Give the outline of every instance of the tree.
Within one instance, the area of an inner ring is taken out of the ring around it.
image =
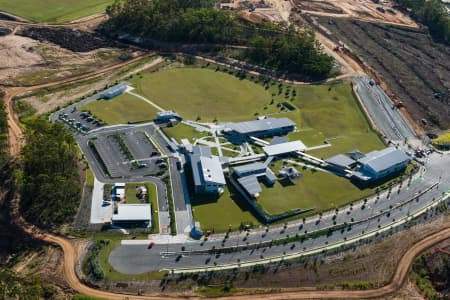
[[[61,124],[52,124],[42,120],[35,120],[27,123],[26,139],[27,143],[23,150],[23,156],[24,166],[21,190],[21,209],[25,217],[29,220],[42,226],[59,225],[69,221],[73,218],[79,203],[81,191],[81,184],[78,172],[77,146],[73,137]]]

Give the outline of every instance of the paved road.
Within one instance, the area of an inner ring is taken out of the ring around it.
[[[109,260],[113,267],[124,273],[135,274],[163,268],[174,268],[191,267],[211,265],[215,263],[219,264],[236,263],[238,257],[241,262],[280,255],[305,251],[344,240],[360,235],[364,231],[376,230],[381,227],[390,225],[394,221],[427,207],[435,198],[439,197],[450,188],[450,173],[446,172],[450,162],[450,156],[443,156],[439,154],[432,154],[428,159],[426,172],[419,174],[408,188],[406,181],[399,192],[398,187],[393,190],[389,198],[387,198],[387,192],[380,195],[380,200],[372,196],[362,208],[364,202],[341,208],[335,218],[334,211],[324,214],[320,220],[317,216],[308,218],[304,224],[300,221],[292,222],[287,229],[279,228],[270,229],[266,234],[263,230],[254,230],[247,238],[245,233],[232,235],[222,244],[223,235],[217,235],[212,238],[202,245],[200,242],[189,241],[184,244],[156,245],[152,250],[146,249],[146,244],[140,245],[123,245],[113,250]],[[302,242],[297,242],[255,250],[249,250],[236,253],[222,254],[218,257],[207,254],[197,254],[177,259],[177,255],[172,256],[163,254],[168,251],[179,253],[182,246],[191,251],[205,249],[240,246],[278,239],[282,237],[300,235],[329,227],[334,221],[338,224],[353,223],[350,230],[335,232],[330,236],[322,236]],[[430,188],[432,189],[419,197],[416,196]]]
[[[411,138],[416,136],[414,132],[409,125],[404,119],[398,110],[394,108],[392,100],[389,97],[378,85],[371,85],[368,83],[372,80],[366,75],[364,76],[354,77],[354,81],[356,85],[358,93],[365,107],[369,112],[370,116],[374,121],[379,129],[383,132],[388,139],[394,141],[403,141],[407,138]]]

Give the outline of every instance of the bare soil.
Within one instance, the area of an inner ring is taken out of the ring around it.
[[[371,22],[397,24],[412,27],[418,27],[416,23],[407,15],[397,9],[394,1],[388,0],[380,1],[380,3],[375,3],[371,0],[341,0],[337,1],[329,0],[293,0],[299,11],[306,14],[320,16],[357,19]],[[383,12],[379,10],[385,10]]]
[[[337,6],[332,2],[328,1],[327,1],[305,0],[294,0],[294,2],[298,7],[298,8],[302,10],[313,11],[331,13],[337,14],[341,14],[345,13],[345,11]]]
[[[29,38],[12,34],[0,38],[0,81],[3,85],[16,86],[27,86],[45,83],[91,71],[120,62],[119,57],[124,54],[133,55],[132,50],[125,50],[114,48],[103,48],[87,52],[74,52],[46,42],[42,42]]]
[[[426,119],[425,130],[448,129],[450,125],[449,93],[450,85],[450,48],[434,42],[426,31],[419,29],[336,18],[332,19],[332,23],[329,22],[330,18],[321,17],[317,19],[318,23],[332,33],[329,37],[335,42],[343,44],[366,63],[375,70],[377,76],[387,84],[388,91],[397,101],[402,101],[415,122],[420,124],[422,119]],[[433,94],[437,92],[446,92],[447,96],[437,97]]]

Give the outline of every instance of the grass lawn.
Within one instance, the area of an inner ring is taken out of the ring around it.
[[[329,156],[350,151],[356,148],[364,152],[376,149],[380,149],[384,147],[383,143],[376,133],[370,129],[370,126],[364,114],[360,108],[349,84],[341,83],[332,83],[323,85],[314,85],[304,86],[298,89],[297,96],[293,101],[294,105],[298,107],[301,111],[288,114],[300,114],[302,122],[300,128],[313,129],[317,132],[307,131],[297,133],[299,138],[303,140],[307,146],[312,146],[319,145],[323,143],[322,137],[329,139],[332,147],[311,151],[310,154],[320,157],[328,158]]]
[[[131,83],[136,87],[136,91],[165,109],[171,109],[177,111],[184,119],[195,120],[199,117],[201,121],[210,122],[217,118],[218,121],[241,121],[255,118],[255,113],[264,114],[280,110],[273,105],[269,105],[272,95],[261,85],[255,84],[249,80],[242,80],[230,74],[219,72],[206,68],[173,68],[154,73],[143,73],[141,77],[135,77]]]
[[[314,214],[320,211],[327,210],[340,206],[352,201],[368,196],[374,192],[372,189],[367,189],[361,190],[354,185],[347,179],[323,172],[318,171],[314,172],[311,169],[303,170],[301,166],[294,166],[303,174],[303,178],[296,180],[294,184],[283,186],[278,180],[273,187],[267,187],[261,182],[262,191],[257,201],[270,214],[276,214],[284,212],[291,209],[299,208],[303,209],[312,208],[316,209],[309,214]],[[277,174],[281,166],[281,161],[277,161],[271,169]]]
[[[130,94],[125,93],[110,100],[94,100],[79,108],[79,110],[90,111],[93,115],[109,124],[124,124],[131,122],[152,121],[156,116],[157,110],[153,106],[142,100]]]
[[[180,143],[181,143],[181,139],[186,138],[193,144],[194,140],[208,135],[208,132],[201,132],[197,131],[194,127],[181,123],[180,123],[172,127],[167,127],[162,129],[168,136],[173,138],[175,139]]]
[[[70,0],[0,0],[0,11],[4,11],[16,15],[20,16],[33,21],[40,22],[58,23],[67,22],[98,13],[104,12],[107,5],[111,4],[114,0],[78,0],[76,1]]]
[[[255,225],[259,224],[258,220],[247,209],[247,207],[239,195],[234,193],[234,191],[230,191],[229,187],[226,187],[224,192],[218,199],[214,196],[196,196],[191,198],[193,210],[194,219],[200,222],[201,228],[204,231],[209,230],[217,232],[223,232],[228,230],[230,224],[233,230],[237,230],[242,223],[248,224],[251,223]]]
[[[141,203],[137,197],[136,191],[136,187],[141,186],[146,186],[148,193],[148,198],[151,204],[152,212],[152,217],[153,233],[159,233],[159,227],[158,204],[156,184],[149,182],[137,182],[135,183],[127,183],[125,189],[125,198],[127,204],[137,204]]]

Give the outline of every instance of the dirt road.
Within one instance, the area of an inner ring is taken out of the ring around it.
[[[155,54],[154,52],[149,52],[124,62],[101,69],[95,71],[72,77],[67,78],[57,81],[29,87],[19,87],[5,88],[4,90],[5,94],[4,99],[5,104],[8,115],[8,127],[9,125],[8,139],[9,151],[11,156],[17,156],[23,143],[23,132],[18,119],[13,109],[13,98],[18,95],[24,93],[38,89],[69,83],[89,78],[94,78],[123,67]]]
[[[325,299],[366,299],[387,296],[399,290],[405,282],[411,265],[416,256],[422,252],[446,239],[450,238],[450,228],[446,228],[440,232],[430,235],[417,243],[405,253],[401,259],[393,276],[389,284],[381,288],[377,289],[361,291],[348,291],[344,290],[328,291],[299,291],[281,292],[270,294],[265,294],[234,296],[219,298],[220,299],[236,300],[255,299]],[[166,300],[170,296],[138,296],[126,294],[118,294],[91,288],[83,284],[76,275],[75,268],[78,261],[77,251],[69,239],[54,235],[45,233],[41,234],[36,227],[27,223],[18,213],[18,207],[19,197],[17,196],[13,202],[13,221],[27,233],[40,240],[57,245],[63,250],[64,256],[64,272],[65,278],[70,287],[78,292],[89,296],[113,300],[132,299],[141,299]],[[200,299],[200,297],[171,297],[169,299]]]

